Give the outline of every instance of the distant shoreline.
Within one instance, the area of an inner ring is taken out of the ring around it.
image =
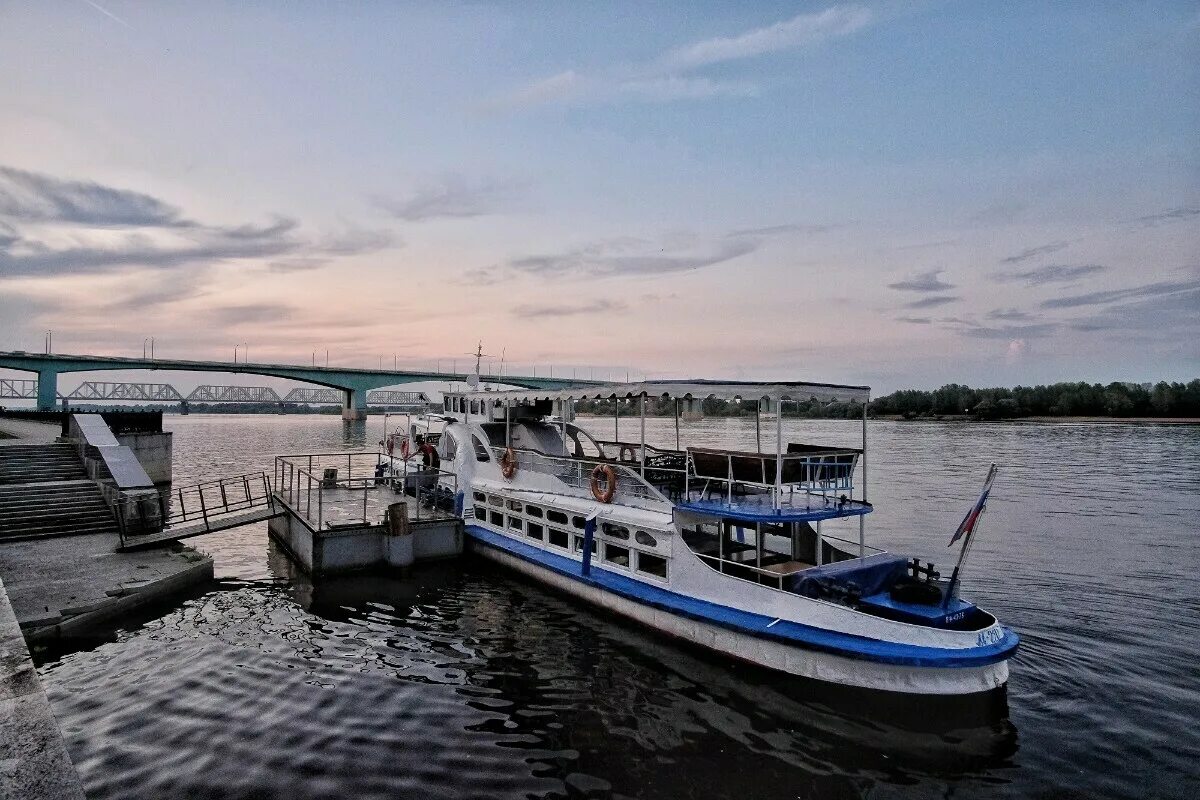
[[[987,420],[980,420],[971,415],[943,415],[907,418],[900,415],[879,415],[868,417],[872,420],[919,423],[924,422],[957,422],[1002,423],[1006,422],[1051,423],[1121,424],[1200,425],[1200,418],[1176,417],[1115,417],[1093,416],[1032,416]],[[612,419],[612,415],[576,413],[577,418]],[[811,421],[830,419],[842,419],[834,417],[795,417],[785,416],[785,419]],[[748,418],[753,415],[714,415],[706,418]],[[673,419],[669,416],[652,415],[647,414],[647,419]],[[636,415],[623,415],[623,419],[637,419]]]

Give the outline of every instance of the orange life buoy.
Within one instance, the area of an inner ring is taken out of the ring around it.
[[[615,495],[617,478],[615,470],[608,464],[597,464],[591,473],[591,490],[595,498],[602,503],[610,503]],[[602,477],[606,483],[606,488],[602,490],[600,484]]]
[[[506,479],[510,479],[515,475],[518,465],[517,457],[512,447],[508,447],[505,451],[501,459],[500,464],[502,474]]]

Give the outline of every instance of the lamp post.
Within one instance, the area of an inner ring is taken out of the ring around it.
[[[52,330],[48,329],[46,332],[44,339],[45,350],[46,354],[52,354],[53,351]]]
[[[235,344],[234,348],[233,363],[238,363],[237,357],[238,349],[242,346],[239,344]]]

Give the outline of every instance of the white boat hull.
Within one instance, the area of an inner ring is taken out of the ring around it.
[[[714,624],[677,615],[582,582],[478,540],[468,537],[475,552],[563,592],[681,640],[744,661],[777,671],[833,684],[906,694],[956,696],[984,693],[1000,688],[1007,682],[1009,672],[1007,660],[976,667],[919,667],[872,662],[808,649],[769,639],[754,636]]]

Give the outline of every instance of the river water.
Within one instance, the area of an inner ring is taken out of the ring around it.
[[[1007,715],[971,730],[900,726],[873,718],[872,709],[827,709],[820,696],[795,693],[791,682],[678,647],[473,558],[421,568],[410,578],[362,577],[311,583],[271,544],[263,524],[191,541],[215,557],[218,584],[173,607],[156,610],[87,649],[44,655],[40,671],[90,798],[399,798],[638,797],[642,798],[1197,797],[1200,705],[1200,547],[1200,428],[1149,425],[872,422],[870,428],[868,543],[949,564],[948,537],[974,498],[990,461],[1002,468],[965,577],[963,592],[1016,629],[1024,641],[1011,667]],[[382,420],[353,424],[328,416],[213,416],[166,417],[174,436],[176,483],[270,468],[273,453],[374,449]],[[755,440],[753,419],[709,419],[682,425],[686,441],[735,447]],[[861,434],[857,422],[787,421],[787,439],[853,446]],[[674,444],[671,421],[647,420],[648,441]],[[612,420],[585,420],[583,425],[609,437]],[[622,436],[636,438],[636,420],[622,420]]]

